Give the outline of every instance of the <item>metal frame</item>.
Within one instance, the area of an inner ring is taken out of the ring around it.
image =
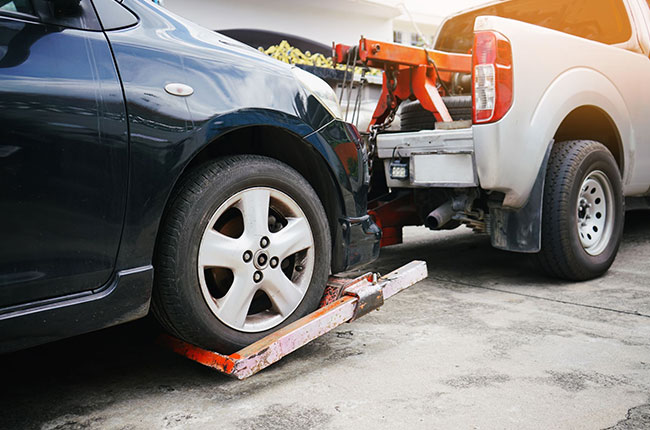
[[[467,151],[474,152],[473,131],[472,127],[453,130],[423,130],[415,132],[401,132],[381,134],[377,136],[377,158],[388,159],[396,157],[409,157],[412,152],[421,153],[427,153]]]
[[[372,200],[368,204],[369,213],[379,227],[382,231],[380,246],[384,247],[397,244],[402,243],[403,236],[402,228],[407,225],[421,225],[422,221],[418,213],[413,193],[410,191],[387,195],[394,198],[387,200],[380,198]]]
[[[412,188],[451,187],[474,187],[479,185],[473,141],[473,128],[465,128],[442,130],[423,130],[415,132],[402,132],[382,134],[377,136],[377,155],[384,163],[384,168],[386,172],[387,183],[388,187]],[[414,165],[414,156],[423,155],[457,155],[464,154],[471,156],[472,180],[463,182],[438,181],[432,182],[415,181],[414,176],[417,172]],[[402,180],[389,178],[387,161],[395,158],[409,158],[409,164],[410,178]]]
[[[369,273],[354,279],[331,277],[320,308],[314,312],[250,345],[235,353],[226,355],[204,349],[167,335],[162,336],[159,342],[173,351],[203,365],[240,380],[247,378],[276,362],[297,349],[346,322],[350,322],[380,307],[385,300],[423,279],[427,276],[426,262],[414,261],[378,279],[376,274]]]
[[[452,72],[471,73],[472,55],[451,53],[361,38],[357,47],[337,43],[333,48],[334,60],[337,64],[349,64],[352,58],[354,65],[378,68],[384,70],[382,92],[369,127],[383,124],[390,114],[395,111],[403,100],[418,99],[423,108],[433,113],[437,122],[452,122],[437,85],[439,80],[450,80]]]

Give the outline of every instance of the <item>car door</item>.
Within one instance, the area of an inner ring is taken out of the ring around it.
[[[110,281],[120,241],[126,202],[128,158],[128,131],[122,90],[109,45],[89,0],[83,0],[75,7],[61,8],[62,2],[39,0],[0,0],[0,308],[20,306],[43,299],[50,299],[100,288]]]

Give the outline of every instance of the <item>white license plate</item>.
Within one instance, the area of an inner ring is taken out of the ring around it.
[[[410,181],[413,185],[462,186],[477,186],[478,182],[475,173],[472,153],[458,153],[454,154],[444,153],[442,154],[412,154],[410,158],[410,166],[411,176]]]

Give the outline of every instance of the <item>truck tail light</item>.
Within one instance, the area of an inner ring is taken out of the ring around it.
[[[478,124],[498,121],[506,114],[512,105],[513,91],[512,54],[510,42],[506,37],[495,31],[480,31],[475,33],[473,49],[473,71],[472,75],[473,97],[473,123]]]

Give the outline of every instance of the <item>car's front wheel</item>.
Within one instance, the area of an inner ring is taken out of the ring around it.
[[[601,275],[606,272],[614,261],[622,236],[624,220],[624,202],[621,177],[615,159],[607,148],[599,142],[582,140],[556,143],[552,150],[546,176],[544,199],[542,214],[542,248],[537,258],[546,272],[557,277],[572,280],[587,280]]]
[[[156,316],[171,333],[199,346],[224,352],[231,352],[247,345],[314,310],[322,295],[329,272],[331,253],[331,241],[327,219],[321,202],[309,183],[294,169],[273,159],[257,156],[237,156],[210,162],[189,174],[177,189],[161,229],[156,258],[156,280],[153,305]]]

